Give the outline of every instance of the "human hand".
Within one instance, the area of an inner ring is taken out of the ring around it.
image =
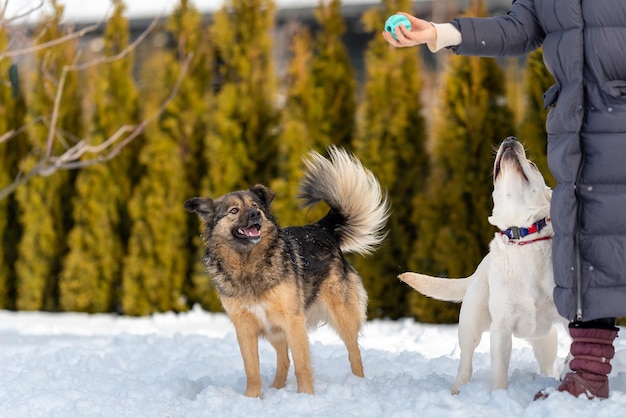
[[[406,13],[398,12],[398,13],[408,18],[411,24],[411,30],[406,29],[404,25],[398,25],[396,28],[396,35],[398,40],[394,39],[391,33],[383,31],[383,36],[389,44],[395,47],[408,47],[436,41],[437,34],[433,25],[429,22],[415,17]]]

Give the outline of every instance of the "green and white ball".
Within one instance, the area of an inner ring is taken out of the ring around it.
[[[387,19],[385,23],[385,31],[390,32],[394,38],[394,39],[398,40],[395,30],[397,26],[402,24],[409,30],[411,30],[411,24],[409,20],[406,16],[399,14],[394,14]]]

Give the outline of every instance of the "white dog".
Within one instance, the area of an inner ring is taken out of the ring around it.
[[[499,229],[490,245],[490,251],[470,277],[458,279],[438,278],[409,272],[399,275],[400,279],[423,294],[440,300],[462,302],[459,320],[460,363],[456,380],[451,390],[453,394],[458,393],[460,387],[471,379],[473,353],[480,341],[483,332],[490,330],[490,343],[492,374],[492,389],[507,388],[507,377],[512,346],[512,336],[526,339],[530,342],[542,374],[552,375],[557,352],[557,338],[556,323],[564,323],[564,319],[558,314],[553,301],[554,278],[552,269],[551,240],[553,233],[549,217],[551,191],[534,163],[526,158],[524,147],[513,137],[509,137],[499,146],[494,166],[493,212],[488,221]]]

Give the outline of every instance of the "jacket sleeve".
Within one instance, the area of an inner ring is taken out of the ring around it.
[[[458,18],[451,22],[462,34],[462,43],[449,49],[460,55],[481,56],[489,57],[523,55],[535,50],[542,44],[545,33],[538,21],[535,9],[535,0],[514,0],[506,15],[483,18]]]

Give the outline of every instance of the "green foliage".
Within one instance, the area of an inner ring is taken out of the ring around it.
[[[85,168],[78,173],[76,181],[76,195],[73,201],[73,214],[74,226],[68,236],[69,251],[64,261],[64,267],[59,280],[59,301],[61,310],[92,312],[108,312],[116,309],[118,302],[117,290],[121,282],[121,264],[119,260],[123,257],[125,244],[122,219],[128,218],[124,210],[130,191],[129,169],[131,153],[127,152],[110,163],[97,165]],[[130,55],[100,67],[98,72],[91,77],[95,84],[93,98],[95,102],[95,112],[91,129],[92,145],[98,145],[114,134],[120,125],[137,123],[138,108],[137,91],[132,78],[133,57]],[[111,56],[119,53],[127,47],[129,40],[128,22],[123,15],[124,5],[121,0],[116,0],[114,12],[108,22],[104,35],[104,55]],[[89,153],[84,158],[94,158]]]
[[[6,249],[8,245],[7,239],[4,231],[8,229],[9,201],[0,201],[0,231],[3,231],[0,235],[0,309],[6,308],[9,302],[9,293],[11,270],[8,263],[9,259]],[[4,133],[9,131],[10,108],[9,107],[12,101],[10,87],[3,83],[0,86],[0,134]],[[4,50],[8,45],[8,40],[5,28],[0,25],[0,51]],[[5,186],[11,182],[10,172],[4,170],[0,170],[0,188]],[[5,166],[7,161],[7,145],[0,143],[0,165]],[[9,63],[4,60],[0,60],[0,74],[7,74],[9,70]]]
[[[542,48],[528,55],[525,70],[526,104],[524,117],[520,129],[520,139],[525,145],[529,157],[537,166],[544,176],[548,185],[554,187],[555,181],[549,170],[547,160],[547,139],[546,122],[548,110],[544,109],[543,102],[543,94],[549,87],[555,83],[554,79],[545,66],[543,62],[543,55]]]
[[[23,228],[21,239],[18,246],[18,258],[15,265],[17,278],[16,293],[16,308],[27,310],[57,309],[57,281],[62,257],[66,250],[66,236],[71,220],[67,206],[72,192],[73,174],[66,172],[58,172],[48,177],[37,177],[15,192],[20,208],[20,222]],[[69,73],[66,80],[54,137],[50,137],[49,121],[38,120],[42,114],[46,119],[52,112],[56,83],[62,76],[64,66],[69,65],[75,59],[76,45],[74,41],[37,51],[36,62],[37,68],[41,68],[35,78],[28,118],[31,123],[28,134],[33,152],[22,161],[22,168],[28,170],[38,159],[46,156],[65,141],[71,142],[71,138],[65,138],[63,142],[56,139],[64,132],[81,133],[81,102],[76,74]],[[60,23],[63,11],[62,7],[53,2],[54,14],[45,17],[39,25],[42,35],[37,40],[38,44],[56,39],[63,34]]]
[[[406,299],[411,290],[397,279],[397,275],[409,269],[408,263],[414,243],[417,238],[415,220],[418,215],[413,201],[423,190],[428,171],[428,161],[425,147],[426,137],[425,122],[423,118],[420,94],[422,88],[419,56],[409,49],[391,49],[381,36],[375,36],[369,44],[365,58],[367,79],[363,102],[359,111],[361,123],[354,150],[365,166],[371,169],[389,195],[392,211],[388,226],[389,235],[386,242],[368,259],[357,258],[354,262],[362,277],[369,294],[369,317],[386,316],[396,318],[407,315]],[[410,1],[383,1],[383,9],[373,8],[364,13],[363,21],[368,32],[378,33],[389,15],[398,10],[408,10]]]
[[[415,265],[420,267],[420,272],[446,277],[463,277],[472,273],[488,250],[488,244],[494,233],[494,228],[486,221],[492,210],[491,192],[492,188],[493,149],[506,137],[515,133],[511,130],[514,125],[512,113],[504,103],[505,88],[502,71],[493,59],[453,56],[450,60],[441,101],[441,111],[434,127],[434,140],[432,152],[432,169],[425,196],[416,202],[421,213],[418,224],[419,238],[415,247]],[[411,310],[418,320],[426,322],[453,322],[457,320],[457,314],[444,310],[442,303],[414,294],[411,302]],[[481,15],[482,2],[478,2],[478,11],[474,14]]]
[[[18,86],[3,81],[0,85],[0,137],[5,136],[4,140],[0,140],[0,189],[10,184],[18,173],[18,161],[25,155],[22,143],[26,141],[23,135],[16,134],[24,122],[24,101]],[[14,308],[15,286],[15,273],[12,267],[17,255],[16,251],[20,233],[20,227],[17,221],[17,204],[13,195],[8,198],[0,201],[0,309]],[[16,70],[18,66],[7,60],[0,60],[0,73],[3,77],[9,73],[10,69]],[[5,26],[0,26],[0,52],[8,48],[9,42]]]
[[[350,60],[350,56],[341,38],[345,31],[345,26],[341,12],[341,0],[320,1],[319,5],[315,10],[315,16],[320,28],[316,38],[315,47],[316,52],[311,61],[312,67],[314,87],[313,95],[309,100],[314,100],[320,113],[316,121],[316,128],[313,135],[313,147],[319,150],[332,143],[350,149],[355,125],[356,97],[356,74]]]
[[[187,74],[182,83],[180,89],[171,106],[166,110],[166,114],[175,114],[163,127],[169,135],[179,140],[181,149],[181,156],[185,164],[189,183],[193,191],[197,193],[201,192],[201,177],[206,174],[207,167],[206,160],[202,157],[204,150],[204,140],[210,121],[210,110],[213,103],[213,99],[211,90],[213,66],[211,40],[203,25],[200,13],[188,0],[181,0],[179,5],[173,12],[167,23],[166,29],[172,36],[175,47],[172,52],[176,58],[166,69],[166,84],[171,88],[179,74],[183,69],[183,61],[190,58]]]
[[[283,225],[303,224],[317,220],[329,209],[323,204],[303,213],[296,199],[297,186],[302,174],[302,158],[312,149],[324,153],[328,145],[334,144],[350,149],[355,125],[355,74],[347,51],[341,39],[345,27],[340,11],[340,1],[334,0],[329,2],[321,2],[315,10],[315,16],[320,28],[314,41],[308,29],[298,28],[294,34],[291,48],[292,56],[287,70],[286,85],[287,83],[286,102],[282,114],[282,130],[279,142],[279,175],[270,186],[278,194],[272,208]]]
[[[275,103],[277,91],[272,56],[272,31],[274,26],[275,6],[272,0],[227,0],[219,11],[214,14],[213,23],[209,29],[209,37],[215,58],[213,64],[220,83],[218,92],[211,102],[210,115],[202,153],[206,167],[206,174],[201,181],[201,195],[215,197],[237,189],[246,189],[257,183],[269,184],[278,174],[278,132],[280,115]],[[216,290],[202,267],[202,243],[197,235],[191,244],[195,250],[188,285],[194,300],[199,300],[206,309],[221,310]]]
[[[174,11],[167,24],[166,28],[172,35],[176,46],[175,51],[179,62],[173,62],[166,69],[168,83],[172,83],[181,69],[181,61],[191,55],[187,76],[182,82],[179,93],[167,110],[161,127],[164,133],[178,140],[180,147],[179,151],[185,171],[188,197],[209,194],[203,187],[202,181],[208,169],[205,153],[205,135],[211,124],[214,102],[211,88],[214,65],[212,53],[214,48],[207,30],[203,27],[200,13],[186,0],[181,0],[180,4]],[[199,303],[203,308],[214,311],[221,311],[221,305],[215,289],[209,277],[202,266],[203,244],[199,234],[185,233],[186,243],[183,249],[188,253],[180,256],[189,257],[185,274],[184,292],[189,304]],[[201,227],[198,217],[194,214],[186,214],[187,231],[199,231]],[[177,206],[182,209],[182,200]]]
[[[300,225],[316,220],[322,215],[323,205],[307,211],[302,211],[296,198],[298,185],[302,175],[302,159],[311,149],[315,149],[315,138],[318,134],[318,129],[321,116],[321,103],[315,99],[316,84],[311,69],[314,56],[312,40],[309,31],[304,28],[298,28],[292,38],[291,51],[291,58],[287,68],[286,83],[286,103],[282,110],[282,128],[279,139],[278,177],[273,180],[270,187],[276,194],[276,198],[272,204],[272,209],[282,226]],[[324,150],[317,147],[317,151],[324,152]]]
[[[59,308],[64,311],[97,312],[109,312],[116,309],[115,285],[119,284],[121,269],[120,259],[124,255],[120,235],[120,217],[117,203],[120,192],[111,165],[97,165],[81,170],[76,180],[76,196],[73,201],[73,217],[75,224],[68,236],[69,252],[64,260],[63,267],[59,280]]]
[[[177,139],[156,130],[149,135],[149,141],[142,150],[140,161],[146,172],[135,189],[128,206],[133,224],[129,241],[127,257],[125,257],[122,284],[122,311],[129,315],[145,315],[157,312],[186,310],[186,302],[182,290],[189,257],[185,245],[187,233],[187,215],[181,204],[189,194],[185,185],[185,171],[180,155],[180,146]],[[167,116],[161,122],[164,126],[169,123]]]
[[[279,114],[275,106],[276,82],[272,59],[272,41],[271,32],[274,26],[275,6],[272,0],[228,0],[219,11],[215,13],[211,33],[219,61],[218,72],[223,81],[216,98],[216,103],[207,140],[206,155],[208,163],[208,190],[213,197],[238,189],[247,188],[258,182],[267,183],[277,175],[277,137]]]
[[[203,194],[201,179],[208,167],[204,159],[205,133],[209,126],[213,98],[210,91],[213,65],[211,48],[202,29],[200,13],[186,0],[182,0],[165,25],[176,45],[171,54],[159,54],[151,63],[152,78],[161,79],[160,85],[172,86],[184,68],[184,62],[189,60],[187,72],[176,97],[169,104],[159,121],[158,128],[150,131],[147,147],[142,153],[144,175],[131,202],[133,225],[128,254],[126,258],[123,285],[123,310],[128,314],[141,315],[166,309],[178,311],[187,309],[189,303],[199,303],[207,309],[215,308],[210,297],[212,290],[206,274],[199,271],[202,243],[189,232],[199,229],[197,217],[186,212],[182,203],[193,194]],[[160,97],[150,102],[160,103],[164,98]],[[154,218],[153,213],[166,214]]]
[[[0,85],[0,134],[9,131],[9,117],[11,98],[11,89],[5,82]],[[0,262],[0,307],[3,303],[6,297],[6,279],[8,270],[4,264]],[[6,202],[0,202],[0,232],[6,228],[6,210],[7,212]],[[0,51],[8,47],[8,40],[5,27],[0,26]],[[0,170],[0,187],[2,187],[10,182],[9,172],[5,170]],[[0,161],[4,167],[5,163],[7,150],[4,144],[0,142]],[[9,70],[9,63],[4,60],[0,60],[0,73],[7,74]],[[4,245],[0,245],[0,261],[4,261],[4,254],[3,249]]]

